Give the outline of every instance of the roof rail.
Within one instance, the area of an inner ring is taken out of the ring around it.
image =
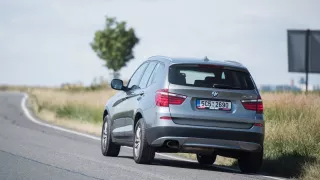
[[[229,60],[225,60],[225,62],[236,64],[242,66],[243,66],[240,62]]]
[[[173,60],[170,58],[170,57],[158,55],[154,55],[156,56],[152,56],[147,59],[160,58],[165,59],[171,61]]]

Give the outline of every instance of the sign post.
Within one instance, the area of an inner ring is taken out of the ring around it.
[[[308,30],[310,29],[306,30],[306,34],[305,47],[305,64],[306,80],[306,93],[308,93],[308,82],[309,66],[309,48],[310,30]]]

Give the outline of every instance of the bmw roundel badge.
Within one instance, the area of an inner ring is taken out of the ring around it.
[[[215,97],[219,96],[218,95],[218,92],[214,92],[216,91],[212,92],[212,96]]]

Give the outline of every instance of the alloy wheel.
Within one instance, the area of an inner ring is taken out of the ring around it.
[[[136,130],[135,137],[134,150],[134,154],[135,152],[136,157],[139,157],[141,144],[141,129],[139,125]]]

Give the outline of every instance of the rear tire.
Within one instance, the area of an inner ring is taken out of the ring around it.
[[[260,169],[263,163],[263,150],[260,152],[247,152],[241,155],[238,160],[238,164],[240,169],[242,173],[257,173]]]
[[[199,164],[204,165],[213,165],[214,161],[215,163],[216,158],[216,154],[208,155],[197,154],[197,159],[199,163]]]
[[[103,155],[106,156],[110,156],[114,157],[118,156],[118,155],[120,151],[121,146],[116,144],[112,142],[111,131],[111,125],[110,127],[111,122],[108,117],[108,116],[109,115],[105,116],[104,121],[102,128],[101,137],[101,150]]]
[[[155,149],[152,147],[147,143],[146,134],[146,126],[144,121],[141,117],[137,123],[135,129],[135,133],[133,147],[133,157],[135,162],[139,164],[150,164],[153,160],[155,156]]]

